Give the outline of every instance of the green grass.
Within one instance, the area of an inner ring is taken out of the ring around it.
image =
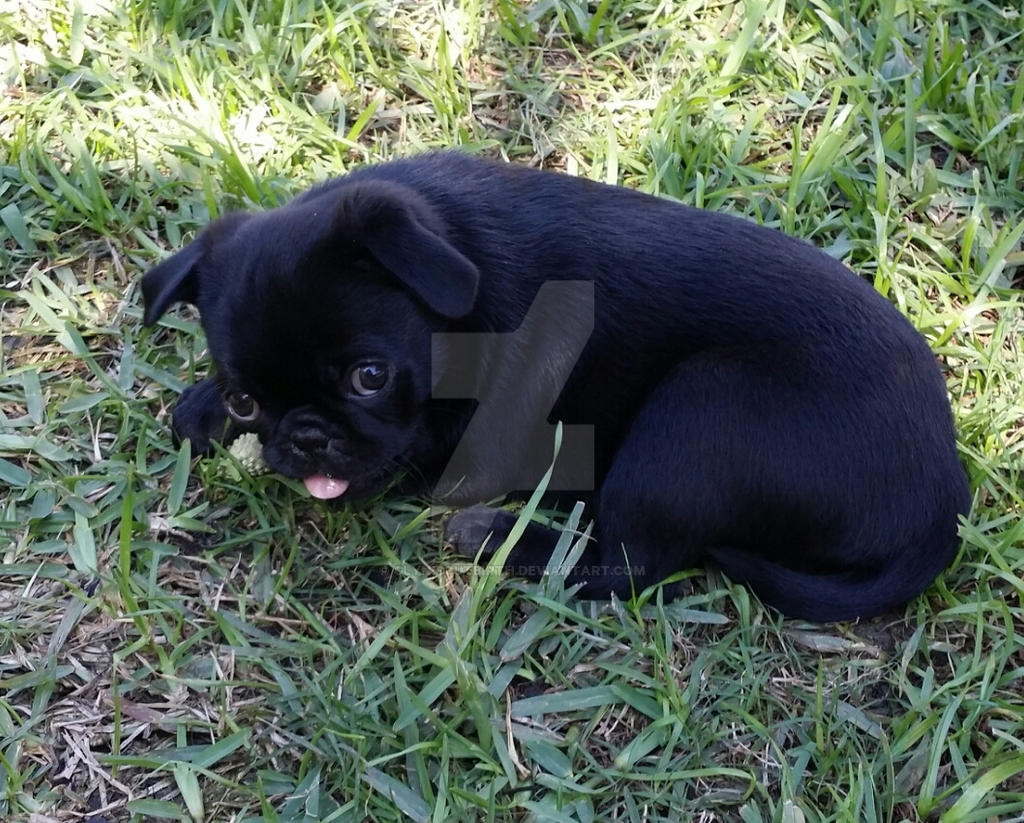
[[[321,3],[310,0],[82,0],[0,4],[0,727],[0,819],[245,820],[1001,821],[1024,820],[1024,611],[1022,271],[1024,119],[1024,19],[1014,3],[958,0],[600,0]],[[180,311],[155,331],[140,327],[139,274],[218,213],[275,205],[315,181],[368,162],[454,144],[747,216],[811,240],[848,262],[908,315],[943,359],[975,502],[956,564],[920,599],[885,619],[823,627],[784,621],[716,572],[693,572],[688,595],[665,605],[654,590],[633,603],[594,604],[466,567],[442,551],[438,514],[419,501],[388,501],[358,511],[320,506],[293,483],[231,471],[227,457],[197,462],[171,444],[166,415],[180,389],[206,366],[196,315]]]

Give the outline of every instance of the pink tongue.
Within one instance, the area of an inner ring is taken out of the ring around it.
[[[341,496],[347,489],[349,484],[347,481],[329,477],[322,475],[315,475],[304,478],[304,483],[311,496],[322,500],[332,499]]]

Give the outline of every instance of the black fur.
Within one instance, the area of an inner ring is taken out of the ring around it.
[[[244,391],[260,402],[260,415],[248,427],[260,434],[270,466],[288,476],[328,475],[349,481],[347,497],[367,496],[397,483],[406,491],[442,493],[449,502],[476,502],[535,484],[551,451],[527,448],[545,441],[546,419],[564,421],[579,455],[593,451],[588,484],[586,465],[569,466],[563,486],[587,495],[595,519],[594,540],[568,578],[590,596],[625,595],[710,558],[786,614],[824,621],[870,615],[896,607],[922,591],[956,553],[958,516],[970,507],[943,379],[929,346],[889,302],[839,263],[806,243],[734,217],[710,213],[624,189],[445,152],[363,169],[321,185],[273,212],[225,217],[143,278],[147,324],[178,299],[197,303],[218,373],[189,391],[176,410],[174,428],[202,449],[225,431],[222,391]],[[476,506],[453,517],[448,535],[461,551],[473,552],[487,534],[506,535],[514,517]],[[533,525],[513,551],[508,568],[535,578],[542,573],[558,533]],[[351,367],[367,361],[390,364],[386,386],[370,398],[353,394]],[[529,314],[545,283],[588,288],[564,291],[547,311]],[[478,405],[492,414],[484,428],[470,424]],[[511,335],[526,322],[533,336]]]

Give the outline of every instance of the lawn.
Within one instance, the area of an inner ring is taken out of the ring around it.
[[[512,0],[315,2],[311,0],[0,0],[0,820],[357,821],[1024,821],[1024,527],[1021,523],[1024,434],[1024,193],[1024,15],[1012,0]],[[925,335],[944,366],[974,500],[954,567],[904,610],[875,620],[823,626],[783,619],[713,569],[688,572],[686,595],[666,604],[656,588],[629,602],[583,603],[558,588],[483,573],[446,554],[439,532],[445,514],[421,500],[384,500],[359,509],[322,505],[291,480],[249,474],[225,452],[199,460],[171,440],[168,413],[182,387],[207,369],[198,317],[184,308],[143,329],[138,281],[144,271],[220,213],[277,205],[315,181],[369,163],[445,145],[627,186],[747,217],[812,241],[844,261],[897,305]]]

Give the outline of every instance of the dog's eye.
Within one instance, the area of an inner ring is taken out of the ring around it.
[[[352,393],[360,397],[368,397],[377,393],[387,384],[389,376],[389,369],[386,363],[378,361],[370,361],[358,365],[352,370],[349,380]]]
[[[258,403],[249,394],[238,391],[230,391],[224,397],[225,408],[230,416],[238,423],[252,423],[259,415],[260,410]]]

